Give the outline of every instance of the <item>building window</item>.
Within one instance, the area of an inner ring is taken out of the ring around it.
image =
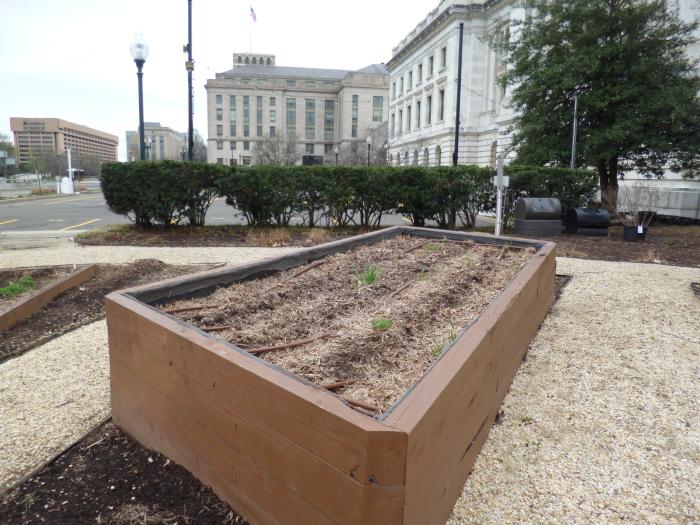
[[[434,70],[434,57],[432,56],[430,56],[428,60],[428,75],[430,78],[433,74]]]
[[[329,154],[333,152],[333,144],[329,144],[327,143],[325,144],[324,145],[324,154]]]
[[[411,71],[409,71],[408,76],[408,86],[407,91],[409,91],[412,89],[413,83],[413,72]]]
[[[444,119],[444,97],[445,93],[444,89],[443,89],[439,91],[438,106],[438,117],[439,121],[445,120]]]
[[[243,125],[244,137],[250,137],[250,109],[249,96],[243,96]]]
[[[222,165],[224,164],[224,159],[222,158],[217,158],[217,164]]]
[[[417,149],[415,151],[414,149],[413,162],[412,164],[417,166],[418,164],[418,159],[419,153]]]
[[[269,129],[269,136],[271,137],[275,137],[276,135],[276,126],[271,125]]]
[[[286,119],[286,132],[288,137],[292,137],[296,135],[296,98],[287,98],[286,101],[287,112]]]
[[[407,107],[407,131],[410,132],[411,130],[411,124],[412,108],[409,104]]]
[[[305,140],[310,141],[315,140],[315,99],[305,99]]]
[[[263,134],[263,101],[263,96],[256,96],[256,136],[261,137]]]
[[[243,144],[243,149],[247,151],[250,150],[250,142],[248,141],[244,141]]]
[[[216,95],[216,105],[218,106],[222,105],[222,95]]]
[[[269,97],[269,106],[272,107],[276,107],[276,97]]]
[[[431,95],[427,97],[426,101],[427,107],[426,124],[428,125],[432,124],[432,95]]]
[[[230,141],[230,150],[235,150],[236,148],[236,141]]]
[[[296,85],[296,81],[294,80],[287,80],[286,82],[286,86],[289,87],[295,87]]]
[[[392,99],[396,98],[396,82],[395,80],[392,84]]]
[[[307,143],[306,145],[305,143],[305,148],[306,154],[313,155],[314,153],[314,144],[312,143]]]
[[[421,125],[421,101],[419,100],[417,101],[416,102],[416,129],[419,129]]]
[[[242,164],[245,165],[250,165],[251,163],[251,158],[247,156],[246,157],[242,157]]]
[[[332,141],[334,134],[334,116],[335,100],[324,100],[324,141]]]
[[[216,120],[219,121],[223,120],[223,109],[221,108],[216,108]]]
[[[399,136],[402,134],[403,126],[403,110],[399,110],[398,117],[398,123],[397,136]]]
[[[217,150],[223,150],[223,141],[221,140],[216,140]]]
[[[236,96],[229,96],[229,116],[230,132],[230,136],[235,137],[237,132],[236,127]]]
[[[232,158],[228,160],[230,161],[229,162],[231,166],[237,165],[237,159]]]
[[[391,116],[391,124],[390,133],[392,137],[395,136],[395,113],[392,113]]]
[[[417,85],[421,85],[420,84],[422,81],[423,65],[421,64],[418,65],[417,80]]]
[[[404,90],[404,80],[403,73],[401,77],[399,80],[399,95],[402,95]]]
[[[441,52],[441,56],[440,54],[441,60],[441,68],[445,68],[446,66],[446,59],[447,47],[442,47]]]
[[[269,122],[272,124],[276,123],[276,109],[270,109],[269,112]]]
[[[435,150],[435,160],[436,166],[440,166],[441,164],[441,147],[438,145]]]
[[[222,137],[223,135],[223,125],[219,124],[216,127],[216,133],[217,137]]]
[[[383,122],[383,112],[384,96],[373,96],[373,111],[372,122]]]
[[[427,148],[425,148],[424,153],[424,158],[423,160],[424,166],[429,166],[429,149]]]
[[[352,116],[352,121],[351,138],[357,138],[358,128],[358,123],[359,101],[359,95],[352,95],[352,111],[351,118]]]

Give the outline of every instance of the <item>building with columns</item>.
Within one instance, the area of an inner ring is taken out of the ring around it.
[[[146,149],[146,156],[147,160],[181,160],[185,158],[186,150],[186,138],[183,139],[183,133],[175,131],[171,128],[163,126],[158,122],[144,122],[144,137]],[[140,160],[139,130],[126,131],[127,161]]]
[[[458,158],[460,164],[495,165],[497,155],[510,143],[508,129],[515,117],[509,106],[509,93],[498,85],[497,78],[505,72],[505,64],[501,56],[488,45],[488,38],[505,38],[512,18],[522,16],[522,10],[514,7],[515,0],[470,1],[466,0],[442,0],[392,51],[392,58],[387,64],[390,76],[389,129],[389,163],[393,165],[417,164],[434,166],[451,164],[454,150],[456,111],[459,40],[459,24],[464,23],[462,73],[461,111]]]
[[[380,125],[388,120],[388,74],[383,64],[374,64],[356,71],[277,66],[275,56],[256,53],[233,53],[233,69],[222,73],[207,81],[208,162],[224,164],[255,164],[255,142],[267,140],[271,137],[290,137],[298,143],[298,163],[304,154],[320,157],[327,163],[335,163],[337,147],[341,159],[366,158],[366,139],[371,133],[375,149],[385,146],[386,136],[378,141],[375,136],[377,129],[387,129]]]
[[[459,40],[459,24],[464,23],[462,70],[461,103],[458,160],[460,164],[474,164],[482,166],[495,166],[497,154],[512,155],[509,128],[514,124],[514,114],[510,107],[510,89],[503,89],[496,80],[507,70],[503,58],[488,42],[506,37],[513,21],[522,19],[525,13],[515,0],[442,0],[392,51],[392,57],[387,64],[390,80],[388,162],[393,165],[417,164],[434,166],[451,164],[455,141],[455,133]],[[668,8],[676,12],[685,22],[700,18],[700,0],[668,0]],[[687,49],[691,58],[700,58],[700,34],[699,39]],[[670,173],[665,182],[681,177]],[[682,186],[690,183],[681,181]]]

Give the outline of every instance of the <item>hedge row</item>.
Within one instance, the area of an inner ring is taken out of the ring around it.
[[[473,225],[478,213],[495,209],[492,169],[473,166],[443,167],[428,167],[274,166],[259,165],[244,167],[173,161],[138,161],[104,165],[102,172],[102,188],[107,204],[113,212],[127,216],[140,226],[180,224],[183,220],[195,225],[203,224],[207,210],[217,196],[221,196],[243,216],[250,225],[261,226],[274,224],[285,227],[294,215],[301,214],[309,226],[319,225],[324,218],[327,224],[341,225],[355,224],[365,227],[376,227],[385,213],[399,213],[410,217],[413,225],[424,226],[429,219],[444,228],[456,228],[459,220],[467,226]],[[583,170],[508,166],[505,171],[510,177],[511,191],[505,203],[506,213],[512,211],[516,199],[521,196],[542,196],[559,198],[564,208],[586,204],[596,192],[596,174]]]

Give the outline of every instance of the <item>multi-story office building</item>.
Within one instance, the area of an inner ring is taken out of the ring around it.
[[[146,158],[149,160],[182,160],[187,143],[183,141],[183,134],[168,127],[161,126],[160,122],[144,122],[144,136],[146,148]],[[136,131],[126,131],[127,161],[140,160],[139,133],[137,129]]]
[[[389,163],[395,165],[419,164],[424,165],[451,165],[454,148],[459,42],[459,23],[464,22],[460,134],[458,158],[461,164],[495,165],[497,155],[509,141],[507,130],[512,123],[514,115],[510,108],[509,93],[498,85],[497,79],[505,70],[506,65],[501,56],[489,46],[487,37],[505,35],[511,19],[522,15],[522,10],[514,7],[515,0],[492,0],[484,1],[442,0],[434,10],[392,50],[392,59],[386,64],[390,74]]]
[[[388,104],[388,74],[383,64],[374,64],[357,71],[276,66],[274,55],[234,53],[234,68],[207,81],[208,143],[208,162],[231,164],[254,164],[255,142],[267,140],[271,137],[286,137],[299,143],[299,162],[302,155],[322,156],[325,162],[334,162],[337,147],[341,161],[366,156],[366,138],[372,133],[375,151],[385,145],[386,138],[377,140],[375,130],[387,120]]]
[[[64,153],[69,148],[78,155],[96,157],[104,161],[117,161],[118,137],[98,130],[56,118],[34,118],[10,117],[10,124],[17,152],[17,164],[19,165],[33,156],[51,152]]]

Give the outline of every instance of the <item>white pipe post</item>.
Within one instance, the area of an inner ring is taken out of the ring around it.
[[[67,153],[68,173],[71,183],[70,185],[71,193],[75,193],[74,192],[73,178],[72,167],[71,148],[67,148]]]
[[[496,180],[497,192],[496,215],[495,236],[501,236],[502,230],[502,214],[503,182],[503,160],[502,155],[499,155],[497,162],[497,173]]]

